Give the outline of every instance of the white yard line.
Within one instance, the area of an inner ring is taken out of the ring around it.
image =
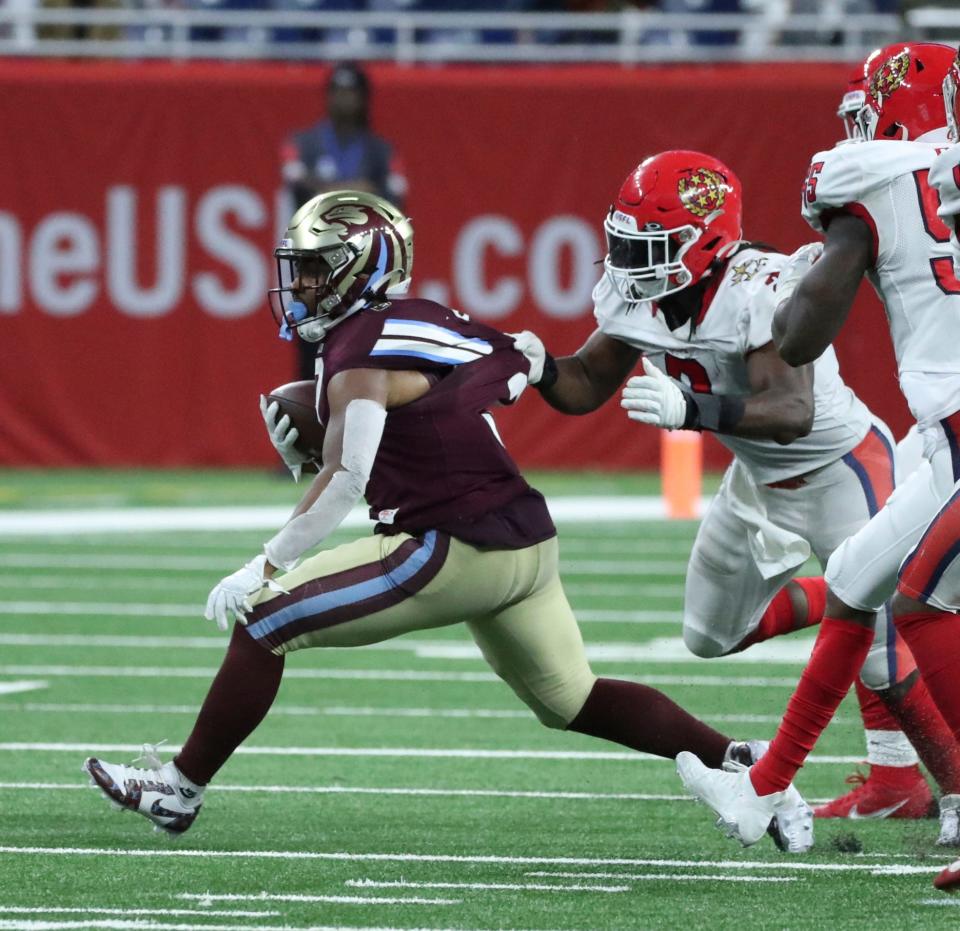
[[[682,794],[628,793],[592,793],[584,792],[479,789],[453,789],[386,787],[256,785],[226,785],[217,783],[216,792],[323,795],[356,794],[363,795],[450,798],[516,798],[536,800],[642,802],[693,802],[692,797]],[[87,783],[0,782],[0,791],[47,791],[51,790],[86,791],[91,787]],[[827,803],[831,798],[806,798],[810,804]],[[868,855],[877,857],[896,856],[910,859],[910,855],[878,854]]]
[[[202,600],[198,597],[197,602],[177,603],[105,602],[32,600],[0,601],[0,614],[32,616],[39,615],[109,617],[180,617],[200,620],[202,616]],[[682,618],[681,610],[580,609],[575,613],[580,622],[597,622],[639,624],[679,623]]]
[[[241,755],[270,756],[403,758],[505,759],[509,760],[653,762],[669,763],[673,761],[634,751],[575,751],[444,748],[322,747],[273,747],[239,746],[234,753]],[[41,742],[2,742],[0,752],[139,753],[143,747],[139,744],[117,743]],[[845,764],[862,762],[862,756],[830,756],[810,755],[805,761],[810,764]],[[163,744],[164,752],[178,753],[182,747],[174,744]]]
[[[684,584],[656,583],[649,583],[640,578],[633,582],[626,581],[615,583],[575,582],[564,582],[564,589],[569,597],[629,597],[639,600],[643,598],[666,598],[681,599],[684,594]],[[0,584],[4,584],[1,577]]]
[[[22,680],[18,681],[0,682],[0,695],[8,695],[40,690],[48,688],[48,683],[44,681],[35,681]]]
[[[577,884],[509,883],[447,882],[379,881],[368,879],[346,880],[344,885],[353,888],[386,888],[435,889],[498,891],[579,892],[620,893],[630,891],[629,885],[610,886]]]
[[[195,578],[185,579],[174,576],[136,575],[128,573],[111,578],[106,584],[100,575],[71,575],[67,574],[57,575],[25,574],[0,575],[0,588],[12,588],[20,590],[58,590],[73,591],[86,590],[102,592],[106,589],[114,590],[125,589],[141,592],[145,590],[169,592],[178,588],[188,588],[205,594],[206,585],[205,580]],[[0,556],[0,562],[5,557]]]
[[[734,860],[691,860],[669,859],[487,855],[463,855],[378,852],[243,850],[181,849],[161,847],[147,849],[128,848],[27,846],[0,846],[0,854],[14,855],[118,857],[125,858],[196,858],[301,860],[339,862],[427,863],[527,866],[612,867],[638,868],[649,866],[657,868],[753,870],[779,870],[803,872],[868,873],[875,875],[928,875],[939,873],[944,864],[919,866],[876,863],[816,863],[780,859],[768,861]]]
[[[95,569],[99,572],[114,571],[145,570],[154,575],[161,572],[192,572],[215,574],[236,569],[238,560],[235,556],[220,558],[119,553],[78,554],[13,553],[7,552],[0,555],[0,569],[22,568],[31,569]],[[640,558],[636,560],[561,560],[560,570],[563,575],[602,575],[634,577],[671,575],[682,577],[687,567],[687,560],[669,560],[653,561]]]
[[[432,928],[428,929],[377,925],[322,926],[251,924],[185,924],[165,922],[156,922],[144,919],[105,918],[101,919],[65,920],[0,919],[0,931],[81,931],[85,929],[103,929],[107,931],[200,931],[252,931],[348,931],[464,931],[460,928],[454,929]]]
[[[100,602],[44,601],[20,600],[16,601],[0,601],[0,615],[29,615],[88,616],[171,617],[191,617],[200,619],[203,613],[198,603],[177,604],[171,603]]]
[[[183,893],[175,897],[184,900],[194,900],[202,905],[214,902],[241,901],[303,902],[314,903],[377,905],[458,905],[463,903],[463,899],[411,897],[381,897],[330,895],[271,894],[263,892],[252,895],[203,893],[199,894]]]
[[[798,877],[790,876],[777,877],[765,876],[688,873],[610,873],[553,871],[534,871],[525,873],[526,876],[548,878],[554,877],[563,878],[615,879],[626,881],[668,880],[673,881],[696,881],[711,880],[731,882],[741,882],[778,883],[798,881]]]
[[[447,708],[426,708],[343,706],[296,706],[274,705],[270,710],[271,717],[281,716],[306,717],[360,717],[504,720],[520,720],[535,721],[532,711],[521,709]],[[183,714],[196,716],[198,705],[98,704],[92,703],[1,702],[0,709],[26,713],[107,714]],[[749,714],[713,714],[709,712],[690,712],[705,720],[718,723],[779,724],[782,715]],[[831,726],[861,726],[859,719],[837,716],[831,720]]]
[[[88,666],[78,665],[0,664],[0,675],[38,677],[97,678],[191,678],[212,679],[218,669],[211,667]],[[403,669],[287,668],[284,672],[284,679],[327,680],[363,680],[386,681],[502,683],[494,673],[480,670],[456,672]],[[638,673],[634,670],[627,672],[607,671],[607,677],[643,682],[649,685],[779,688],[794,688],[797,683],[797,676],[773,677]]]
[[[653,561],[642,558],[634,560],[579,560],[561,559],[559,566],[561,575],[565,579],[569,576],[592,575],[636,577],[649,576],[675,576],[681,578],[685,575],[688,565],[687,560],[665,560]]]
[[[551,800],[592,801],[678,801],[685,802],[694,801],[690,796],[675,794],[562,792],[513,790],[412,788],[395,787],[304,786],[256,785],[224,785],[217,782],[216,791],[247,793],[341,795],[357,794],[361,795],[454,798],[513,798]],[[55,790],[88,790],[90,785],[80,783],[0,782],[0,790],[12,791]]]
[[[182,531],[275,530],[289,519],[291,505],[272,505],[247,507],[142,507],[115,509],[6,511],[0,515],[0,534],[16,536],[43,536],[73,533],[129,533]],[[666,504],[660,496],[552,496],[548,502],[554,521],[593,524],[597,523],[662,520],[667,517]],[[371,523],[364,508],[357,507],[351,512],[341,526],[368,528]],[[710,499],[700,498],[701,513]]]
[[[214,667],[181,667],[50,665],[23,665],[7,664],[0,666],[0,675],[64,677],[73,678],[145,678],[152,679],[189,678],[212,679],[218,670]],[[493,672],[481,671],[451,672],[399,669],[289,668],[284,671],[284,679],[323,680],[362,680],[385,681],[498,683],[502,681]],[[795,680],[778,680],[777,684],[795,684]],[[677,677],[679,683],[688,681],[686,677]]]
[[[746,665],[769,664],[798,665],[806,662],[813,644],[810,637],[787,638],[757,645],[748,651],[716,660],[707,660],[691,655],[681,637],[661,637],[639,642],[593,641],[586,644],[587,658],[596,663],[613,662],[663,663],[700,666],[705,663]],[[0,633],[0,646],[25,647],[87,647],[147,650],[212,649],[223,652],[227,641],[223,636],[195,636],[191,637],[131,635]],[[372,644],[362,648],[364,652],[382,652],[411,654],[421,659],[484,661],[479,648],[472,641],[444,640],[409,637]]]
[[[431,718],[535,720],[533,712],[525,709],[433,708],[322,706],[297,706],[275,705],[270,709],[270,716],[344,717]],[[26,712],[60,713],[163,714],[188,714],[196,716],[198,705],[95,704],[49,703],[26,702],[18,703],[0,701],[0,710],[4,708]],[[751,720],[762,716],[743,716],[753,723],[775,723],[781,719],[775,716],[766,716],[769,720],[763,722]],[[739,719],[738,715],[730,718]]]
[[[0,589],[11,588],[21,590],[101,591],[108,587],[113,590],[154,591],[170,591],[179,588],[196,590],[206,596],[205,579],[158,576],[151,574],[132,574],[128,572],[110,579],[107,586],[102,578],[78,574],[0,574]],[[565,582],[564,589],[570,598],[589,597],[630,598],[639,603],[646,599],[681,599],[684,592],[683,584],[668,584],[650,583],[640,576],[633,581],[612,582],[607,584],[590,582]]]
[[[0,914],[97,914],[126,916],[141,915],[201,916],[222,917],[278,917],[283,914],[278,911],[183,909],[166,908],[160,909],[100,907],[26,906],[14,906],[0,902]]]

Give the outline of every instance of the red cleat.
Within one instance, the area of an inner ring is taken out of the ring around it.
[[[944,869],[933,881],[933,885],[940,890],[947,892],[953,892],[960,891],[960,860],[957,860]]]
[[[882,819],[891,818],[918,819],[928,817],[934,806],[932,793],[918,766],[896,767],[872,765],[868,777],[858,771],[847,778],[846,782],[855,786],[851,791],[842,796],[814,809],[814,816],[818,818]]]

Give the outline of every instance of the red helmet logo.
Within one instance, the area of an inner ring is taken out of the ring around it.
[[[870,84],[870,94],[880,102],[890,95],[902,85],[908,73],[910,62],[910,56],[908,50],[904,51],[886,60],[872,77]]]
[[[692,170],[688,177],[679,179],[677,188],[680,202],[686,209],[699,218],[705,217],[721,208],[726,198],[726,193],[729,186],[726,178],[718,172],[707,168],[699,168]]]

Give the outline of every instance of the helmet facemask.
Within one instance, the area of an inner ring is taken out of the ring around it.
[[[683,261],[685,255],[704,232],[691,224],[672,229],[634,231],[616,223],[615,210],[604,221],[607,244],[607,254],[604,260],[605,272],[619,295],[627,303],[638,303],[657,300],[686,288],[693,282],[694,275]]]
[[[956,61],[943,79],[942,88],[943,97],[946,114],[947,138],[952,144],[960,141],[960,118],[957,111],[958,103],[958,81],[960,81],[960,61]]]
[[[282,338],[291,340],[295,331],[300,338],[310,342],[320,342],[328,330],[347,315],[348,309],[343,307],[343,299],[336,286],[337,273],[350,264],[357,254],[357,250],[348,243],[331,248],[307,251],[281,247],[275,251],[279,286],[269,290],[270,307]]]
[[[867,141],[864,135],[863,124],[859,118],[866,105],[866,93],[862,90],[849,90],[845,93],[837,112],[837,116],[843,121],[846,139],[841,142],[854,142]]]
[[[331,328],[359,310],[378,306],[405,292],[409,286],[413,259],[413,230],[410,221],[391,204],[376,195],[352,191],[337,191],[316,197],[299,208],[274,255],[277,261],[278,286],[269,291],[271,308],[282,338],[291,339],[293,333],[310,342],[320,342]]]

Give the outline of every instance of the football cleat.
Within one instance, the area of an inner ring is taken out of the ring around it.
[[[687,792],[710,807],[718,817],[716,825],[726,836],[738,839],[744,847],[751,846],[761,839],[769,827],[777,806],[785,797],[784,791],[758,797],[749,778],[749,768],[741,764],[730,762],[724,764],[724,770],[712,769],[704,765],[696,755],[684,750],[676,758],[677,770]]]
[[[960,846],[960,795],[956,794],[943,795],[939,801],[940,821],[940,831],[937,841],[937,845],[956,847]]]
[[[181,774],[172,761],[161,765],[154,746],[144,743],[142,755],[135,762],[145,761],[147,768],[139,768],[134,765],[113,764],[94,758],[88,758],[83,765],[84,771],[90,776],[91,784],[99,789],[116,809],[135,811],[154,823],[155,829],[178,837],[190,828],[201,809],[203,790],[197,791],[181,779]]]
[[[933,885],[937,888],[947,892],[953,892],[960,891],[960,860],[957,860],[941,871],[933,881]]]
[[[811,849],[814,842],[813,827],[813,811],[791,782],[766,831],[781,851],[795,854],[804,853]],[[727,762],[749,767],[754,764],[762,757],[769,747],[769,741],[752,740],[741,742],[733,742],[727,750]]]
[[[872,765],[868,776],[858,771],[847,777],[845,781],[854,787],[850,792],[814,809],[814,817],[821,818],[880,819],[886,818],[917,819],[928,817],[933,805],[933,796],[925,779],[918,766],[896,767]]]

